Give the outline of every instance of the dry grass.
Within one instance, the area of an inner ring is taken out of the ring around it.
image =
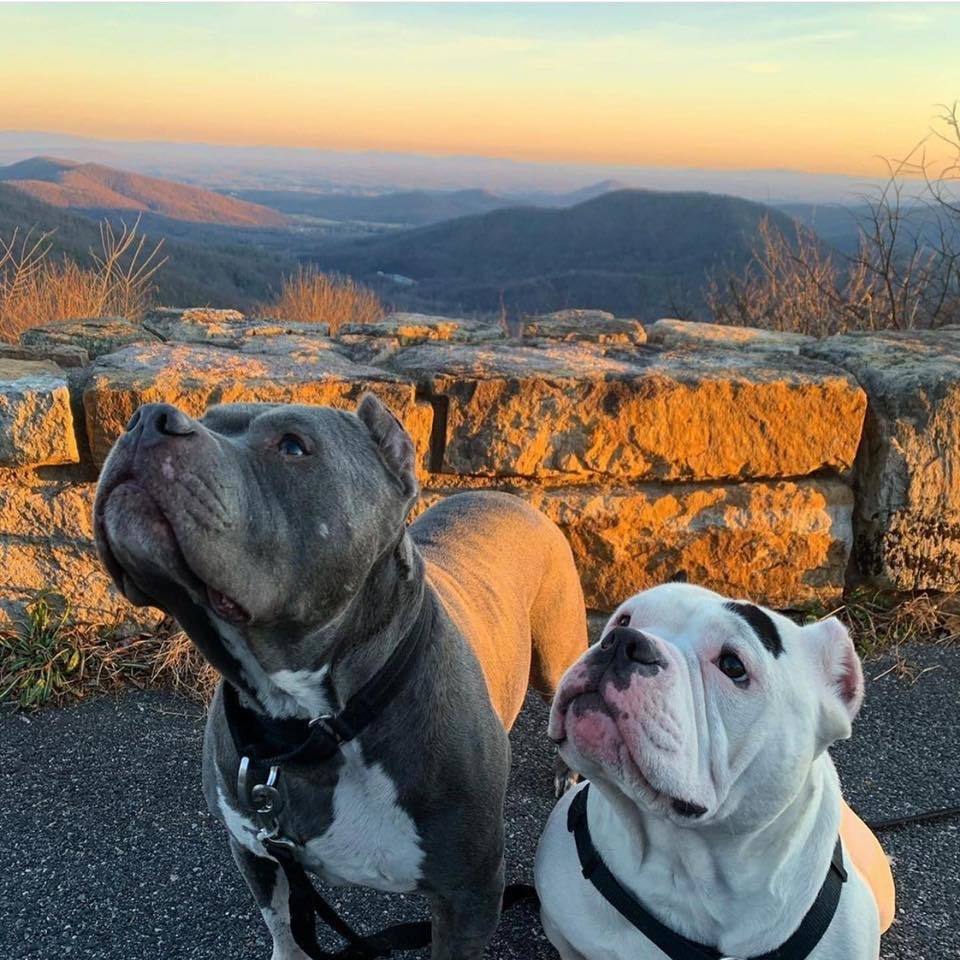
[[[903,594],[862,589],[850,592],[840,607],[832,611],[822,610],[807,615],[811,619],[834,614],[846,624],[863,659],[867,662],[885,654],[893,658],[893,663],[887,671],[915,683],[926,671],[916,669],[900,648],[909,643],[960,644],[960,595],[928,593]]]
[[[70,622],[70,610],[54,595],[40,595],[28,608],[26,617],[14,627],[0,629],[0,702],[13,702],[25,709],[61,704],[94,693],[115,691],[127,687],[165,686],[197,702],[207,702],[216,682],[216,673],[200,656],[188,639],[171,624],[155,631],[121,635],[116,628],[78,626]]]
[[[914,642],[949,644],[960,642],[960,595],[927,593],[907,594],[885,593],[865,590],[852,592],[838,614],[848,625],[862,655],[869,658],[899,645]]]
[[[51,233],[16,232],[8,239],[0,238],[0,340],[14,341],[22,331],[39,324],[77,317],[118,316],[139,321],[149,305],[154,292],[154,277],[167,260],[161,255],[162,241],[151,247],[140,232],[138,219],[131,227],[123,226],[118,234],[106,220],[100,226],[101,250],[90,252],[91,266],[85,267],[67,257],[59,259],[52,256]]]
[[[27,709],[74,700],[94,693],[113,692],[126,687],[165,687],[197,703],[209,702],[218,674],[202,659],[189,639],[170,621],[158,630],[121,636],[117,629],[81,627],[69,623],[69,612],[52,596],[40,596],[30,605],[26,619],[15,629],[0,630],[0,702],[9,701]],[[894,660],[887,671],[914,683],[926,672],[915,667],[900,648],[911,642],[946,644],[960,643],[960,595],[914,594],[908,595],[856,590],[835,610],[806,611],[800,619],[813,619],[832,614],[839,616],[851,631],[861,656],[868,661],[885,653]]]
[[[382,318],[387,310],[373,291],[350,278],[334,274],[326,274],[311,266],[301,267],[295,275],[283,277],[279,296],[275,302],[261,306],[262,313],[295,322],[328,323],[331,335],[335,336],[343,325],[372,323]]]

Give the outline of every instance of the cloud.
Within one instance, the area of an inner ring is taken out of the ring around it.
[[[773,61],[754,61],[741,64],[744,70],[754,74],[765,75],[778,74],[781,70],[781,65]]]
[[[924,26],[932,22],[933,18],[930,13],[917,10],[897,10],[895,11],[881,11],[880,16],[888,22],[907,27],[917,27]]]
[[[832,30],[828,31],[816,31],[808,33],[803,33],[781,39],[781,45],[788,46],[811,44],[821,44],[842,42],[853,39],[858,35],[857,31],[851,30]]]

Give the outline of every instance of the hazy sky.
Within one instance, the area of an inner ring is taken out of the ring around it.
[[[47,130],[99,137],[290,145],[445,154],[466,153],[529,159],[743,168],[788,168],[861,174],[876,172],[875,155],[902,155],[927,129],[938,103],[960,97],[960,6],[919,5],[336,5],[105,5],[3,5],[0,12],[0,129]]]

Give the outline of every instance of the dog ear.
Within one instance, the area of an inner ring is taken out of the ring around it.
[[[370,392],[363,396],[356,412],[357,416],[366,427],[377,446],[383,462],[400,485],[406,497],[412,501],[420,491],[416,473],[416,453],[415,446],[410,436],[397,418],[378,397]]]
[[[802,628],[813,642],[816,664],[822,675],[826,686],[825,725],[825,737],[828,744],[836,740],[849,738],[852,731],[852,722],[859,711],[864,697],[864,679],[861,662],[847,628],[834,616]]]

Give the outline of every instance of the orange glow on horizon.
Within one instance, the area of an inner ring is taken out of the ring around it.
[[[97,138],[159,140],[508,157],[521,160],[726,169],[785,169],[870,175],[878,172],[877,156],[903,156],[927,130],[937,102],[956,94],[953,59],[935,55],[953,11],[918,6],[887,23],[885,40],[876,7],[805,8],[806,35],[775,31],[788,12],[760,5],[749,14],[741,8],[555,11],[571,22],[564,33],[548,19],[554,8],[464,8],[266,7],[254,4],[221,7],[11,6],[0,8],[0,84],[19,93],[0,102],[0,129],[53,131]],[[619,16],[638,23],[593,36],[575,29],[574,19]],[[765,17],[770,27],[761,39],[738,35],[737,23],[761,33]],[[414,28],[396,13],[400,9],[419,20]]]

